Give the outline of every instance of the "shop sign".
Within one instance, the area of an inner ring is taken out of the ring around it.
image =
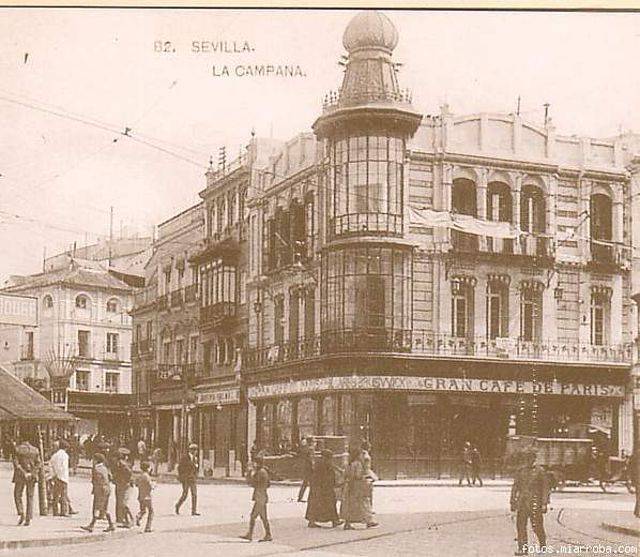
[[[513,380],[466,379],[454,378],[397,376],[343,376],[341,377],[327,377],[252,386],[248,387],[248,398],[255,399],[320,392],[366,390],[469,392],[512,394],[532,394],[624,398],[624,389],[623,385],[568,383],[554,381],[540,382]]]
[[[215,405],[238,404],[240,401],[240,392],[238,388],[230,389],[197,393],[196,398],[197,405]]]

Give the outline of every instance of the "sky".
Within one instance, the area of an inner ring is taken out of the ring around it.
[[[339,87],[341,79],[342,32],[355,12],[347,10],[299,10],[53,9],[0,8],[0,285],[9,275],[39,272],[45,249],[47,256],[109,235],[110,207],[114,207],[114,233],[151,235],[152,227],[198,201],[210,155],[217,161],[219,147],[226,146],[228,159],[234,159],[252,135],[285,139],[310,131],[326,92]],[[640,14],[386,11],[401,36],[393,58],[402,64],[399,84],[412,90],[414,105],[425,114],[434,114],[445,101],[453,113],[513,112],[520,96],[522,117],[541,124],[546,102],[559,134],[610,137],[624,130],[640,131],[640,73],[636,68],[640,47]],[[295,77],[236,75],[236,68],[264,64],[300,67]],[[226,52],[202,52],[204,43],[226,42]],[[193,52],[194,40],[202,51]]]

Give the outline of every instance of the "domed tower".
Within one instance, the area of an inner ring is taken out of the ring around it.
[[[348,52],[344,77],[340,90],[326,97],[322,114],[313,125],[314,132],[323,143],[325,164],[323,172],[325,242],[322,257],[321,321],[325,347],[335,342],[353,347],[390,349],[389,343],[405,345],[411,326],[411,298],[412,247],[403,238],[408,228],[405,212],[407,195],[406,178],[405,143],[416,131],[423,117],[411,107],[409,94],[400,90],[397,79],[397,66],[392,59],[392,53],[398,42],[398,31],[386,15],[371,10],[358,13],[350,22],[343,35],[343,44]]]

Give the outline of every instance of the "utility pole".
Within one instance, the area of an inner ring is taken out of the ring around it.
[[[544,103],[545,114],[544,119],[545,126],[547,125],[548,121],[548,116],[550,104],[548,103]]]
[[[520,115],[521,101],[521,96],[519,95],[517,99],[517,110],[516,114],[519,116]]]
[[[112,205],[110,208],[110,223],[109,232],[108,255],[108,263],[110,268],[112,262],[112,252],[113,230],[113,225],[114,209]]]

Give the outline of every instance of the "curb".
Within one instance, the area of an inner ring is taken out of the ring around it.
[[[0,552],[4,550],[29,548],[34,547],[45,547],[63,545],[73,545],[105,541],[109,539],[119,539],[135,535],[139,533],[138,531],[119,531],[121,532],[102,533],[73,536],[49,538],[17,540],[0,541]]]
[[[640,538],[640,529],[632,528],[632,527],[613,524],[605,522],[602,522],[600,526],[606,530],[631,536]]]

